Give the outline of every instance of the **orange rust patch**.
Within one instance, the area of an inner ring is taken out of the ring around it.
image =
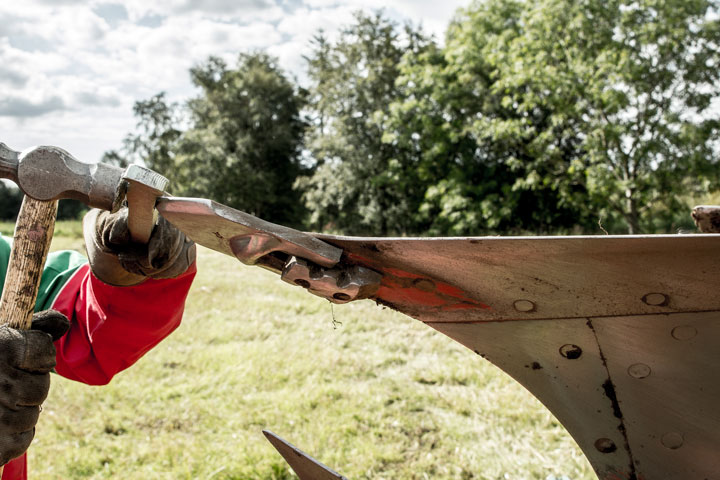
[[[383,299],[395,304],[412,304],[433,307],[443,310],[491,309],[489,306],[468,297],[461,289],[440,281],[428,279],[424,276],[396,269],[387,268],[382,270],[384,274],[381,286],[376,295],[377,298]],[[417,279],[428,280],[420,285]],[[434,288],[428,288],[429,284],[434,284]]]
[[[440,310],[455,310],[490,309],[490,307],[467,296],[463,290],[449,284],[418,274],[395,268],[384,267],[380,261],[362,256],[355,253],[349,253],[346,258],[353,263],[362,264],[379,271],[383,274],[382,284],[374,296],[375,298],[394,305],[415,305],[434,308]]]
[[[409,303],[435,307],[440,307],[446,304],[446,300],[441,298],[434,294],[411,288],[396,288],[384,286],[380,286],[376,295],[379,298],[386,299],[394,304],[398,303],[403,304]]]

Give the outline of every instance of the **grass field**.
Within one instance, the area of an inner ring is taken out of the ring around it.
[[[108,386],[92,387],[54,377],[30,453],[31,479],[288,479],[295,478],[260,432],[267,427],[351,479],[545,479],[549,478],[594,479],[590,467],[564,429],[531,395],[488,362],[420,323],[367,301],[335,307],[279,280],[277,276],[258,268],[245,267],[234,259],[200,248],[198,275],[190,294],[183,326],[131,368],[117,376]],[[79,223],[60,222],[53,248],[82,248]],[[0,224],[2,234],[11,234],[12,225]]]

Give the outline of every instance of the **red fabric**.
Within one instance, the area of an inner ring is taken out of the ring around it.
[[[70,332],[57,342],[57,373],[67,378],[93,385],[107,384],[115,374],[127,368],[179,326],[184,308],[184,302],[196,271],[194,264],[186,273],[175,279],[167,280],[148,279],[140,285],[129,287],[112,287],[102,282],[89,273],[89,266],[80,267],[85,273],[77,272],[51,307],[74,318]],[[66,289],[71,289],[76,295],[65,295]]]
[[[88,265],[84,265],[70,278],[51,307],[63,313],[71,320],[71,330],[55,344],[57,351],[57,373],[65,377],[92,385],[106,385],[115,374],[130,366],[179,326],[184,309],[185,300],[196,272],[196,267],[194,263],[186,273],[174,279],[160,280],[148,279],[140,285],[131,287],[114,287],[103,283],[92,275]],[[27,480],[27,459],[24,455],[6,464],[1,480]]]
[[[21,456],[9,462],[4,466],[4,468],[2,476],[2,480],[27,480],[27,452]]]

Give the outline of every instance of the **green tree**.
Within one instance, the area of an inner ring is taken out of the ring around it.
[[[579,221],[578,210],[572,202],[562,202],[553,173],[539,165],[531,166],[533,155],[528,146],[530,140],[508,131],[503,135],[491,135],[476,126],[478,120],[505,121],[504,129],[514,119],[523,118],[529,127],[545,122],[549,112],[547,108],[538,108],[530,117],[503,103],[492,90],[495,80],[488,55],[480,45],[502,34],[501,44],[519,36],[519,27],[515,21],[521,10],[519,3],[496,2],[476,18],[480,24],[470,26],[464,18],[459,25],[450,27],[446,48],[442,49],[432,46],[420,54],[404,58],[398,82],[407,94],[393,106],[384,139],[401,145],[413,154],[415,167],[423,185],[424,196],[419,207],[419,228],[432,234],[469,235],[532,231],[539,233],[572,229]],[[574,197],[581,189],[571,186]]]
[[[402,29],[379,13],[372,15],[357,13],[353,24],[341,31],[339,38],[332,43],[321,33],[314,38],[312,54],[308,57],[308,73],[311,80],[310,96],[311,126],[305,143],[315,162],[314,173],[297,183],[304,191],[305,204],[311,213],[310,222],[314,228],[328,228],[354,234],[400,234],[414,231],[417,199],[422,194],[409,158],[402,146],[383,140],[390,104],[405,95],[396,84],[403,55],[414,55],[426,48],[430,41],[409,26]]]
[[[240,54],[237,67],[231,70],[221,59],[211,58],[204,65],[191,69],[192,82],[201,89],[201,95],[188,102],[190,128],[183,133],[179,141],[174,162],[182,173],[184,189],[189,194],[206,196],[271,221],[296,224],[303,218],[299,193],[293,187],[296,177],[303,172],[301,157],[302,141],[306,125],[301,113],[305,100],[305,93],[291,82],[281,71],[272,57],[262,53]]]
[[[14,185],[0,181],[0,220],[16,220],[24,197],[22,191]],[[57,219],[79,219],[88,210],[87,206],[76,200],[64,199],[59,201]]]
[[[102,162],[124,167],[132,163],[140,163],[161,173],[172,180],[178,180],[174,163],[173,154],[182,133],[178,126],[183,122],[182,113],[177,104],[167,102],[165,93],[161,92],[146,100],[137,101],[132,109],[137,121],[136,127],[137,132],[126,135],[121,149],[108,151],[103,154]]]
[[[23,193],[13,185],[12,186],[4,181],[0,180],[0,219],[5,220],[15,220],[19,211],[23,197]]]
[[[191,80],[202,92],[182,107],[168,103],[162,93],[135,105],[134,112],[138,120],[138,133],[127,135],[121,151],[106,152],[106,160],[118,164],[139,161],[169,178],[171,192],[177,195],[206,197],[274,222],[297,225],[304,217],[299,194],[293,187],[296,177],[304,171],[301,159],[302,141],[306,123],[301,113],[305,100],[305,92],[293,84],[277,66],[275,59],[263,53],[240,54],[236,68],[231,68],[221,59],[212,57],[203,64],[191,70]]]
[[[664,213],[681,208],[683,196],[717,184],[718,152],[713,142],[718,132],[718,112],[710,108],[712,100],[718,98],[720,29],[713,13],[716,3],[703,0],[610,0],[539,0],[479,0],[461,13],[449,28],[442,61],[428,70],[431,78],[443,80],[435,89],[460,100],[460,112],[444,107],[443,116],[464,118],[462,131],[473,137],[481,153],[515,174],[509,190],[502,190],[516,220],[523,218],[529,208],[543,213],[538,221],[558,222],[552,213],[566,211],[587,229],[591,220],[603,218],[616,231],[623,228],[630,233],[651,232],[668,226],[661,221]],[[517,193],[534,192],[529,198],[543,203],[533,205],[517,203]]]

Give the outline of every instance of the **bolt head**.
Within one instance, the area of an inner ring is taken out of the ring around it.
[[[647,365],[640,363],[636,363],[628,367],[628,374],[634,378],[641,379],[648,377],[651,373],[651,368]]]
[[[535,303],[529,300],[521,299],[516,301],[512,304],[516,311],[524,313],[529,313],[535,311],[536,307]]]
[[[559,350],[560,354],[565,358],[572,360],[580,358],[582,354],[582,350],[579,346],[572,344],[566,344],[561,346]]]
[[[602,453],[611,453],[617,450],[615,443],[611,439],[607,438],[598,438],[594,443],[595,448]]]
[[[684,442],[684,438],[682,434],[677,432],[670,432],[663,435],[661,439],[662,445],[667,448],[673,450],[680,448]]]
[[[646,304],[652,306],[664,306],[668,305],[669,301],[669,297],[662,293],[649,293],[642,297],[642,301]]]
[[[684,341],[689,340],[695,337],[698,333],[696,328],[692,326],[688,325],[678,326],[674,328],[671,333],[673,337],[677,340]]]

